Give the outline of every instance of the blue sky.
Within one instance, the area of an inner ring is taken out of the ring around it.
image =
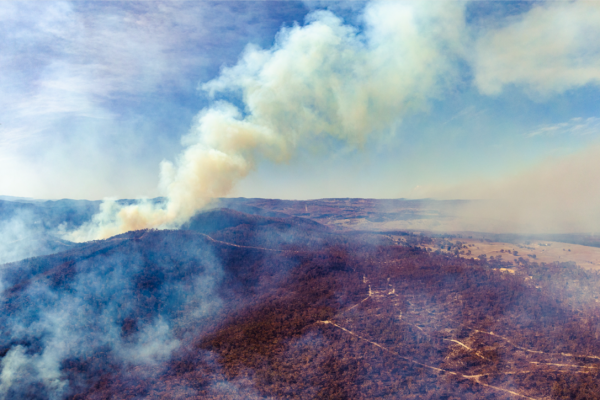
[[[599,176],[600,90],[600,5],[596,2],[344,2],[102,2],[4,1],[0,10],[0,91],[0,194],[44,198],[80,198],[178,196],[189,188],[190,195],[292,198],[353,197],[394,198],[398,197],[487,198],[504,193],[521,193],[542,175],[574,168],[564,179],[527,196],[546,196],[577,181],[596,188]],[[234,164],[207,170],[208,150],[226,154]],[[195,185],[209,186],[204,193]]]

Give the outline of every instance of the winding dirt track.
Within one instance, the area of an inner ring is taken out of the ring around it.
[[[520,350],[532,353],[577,358],[583,358],[600,360],[600,356],[590,355],[582,355],[569,353],[557,352],[546,352],[538,350],[535,350],[523,347],[516,344],[508,338],[494,333],[480,330],[465,325],[461,325],[465,328],[477,333],[488,335],[502,340],[514,347]],[[425,336],[432,336],[418,325],[411,323],[402,318],[401,319],[403,323],[413,326],[422,332]],[[472,349],[463,343],[453,339],[442,339],[445,341],[450,341],[455,342],[467,349],[476,352],[476,350]],[[549,365],[555,365],[551,363],[545,363]],[[483,358],[479,353],[477,355]],[[600,368],[600,366],[598,366],[594,368]],[[349,309],[345,311],[351,310]]]
[[[481,377],[493,375],[507,375],[528,374],[538,372],[529,370],[519,371],[511,371],[472,375],[466,375],[453,371],[439,368],[419,362],[413,359],[403,356],[396,352],[378,343],[365,338],[331,321],[328,320],[324,321],[319,321],[320,324],[330,325],[397,357],[409,362],[434,371],[438,373],[444,373],[468,380],[480,385],[496,391],[507,393],[518,397],[533,400],[540,400],[511,390],[487,384],[480,381]],[[518,349],[532,353],[594,359],[600,360],[599,356],[576,355],[569,353],[555,353],[538,351],[522,347],[517,345],[507,338],[496,334],[492,332],[487,332],[470,328],[475,333],[485,334],[499,338]],[[206,234],[198,233],[214,243],[234,247],[276,252],[289,252],[298,253],[298,251],[275,249],[260,247],[239,245],[234,243],[217,240]],[[598,366],[585,366],[570,364],[547,363],[530,361],[531,364],[538,365],[550,365],[561,368],[567,367],[581,369],[572,373],[588,373],[593,369],[598,369]],[[480,358],[487,360],[480,352],[457,340],[453,339],[444,339],[442,340],[455,343],[473,353]],[[341,314],[348,312],[373,297],[373,293],[369,290],[369,295],[358,303],[343,311]],[[432,336],[420,327],[402,319],[401,320],[405,323],[415,327],[425,335]]]
[[[577,355],[570,353],[560,353],[546,352],[525,348],[518,345],[514,343],[507,338],[496,334],[492,332],[488,332],[482,331],[475,329],[470,328],[475,332],[485,334],[499,338],[503,340],[508,343],[514,347],[524,351],[533,353],[542,354],[555,355],[559,355],[567,357],[584,358],[595,359],[600,360],[600,357],[596,356],[581,355]]]
[[[378,343],[365,338],[329,320],[318,321],[319,324],[330,325],[347,333],[380,349],[404,360],[439,373],[443,373],[451,375],[474,382],[482,386],[498,391],[504,392],[518,397],[533,400],[542,400],[536,398],[530,397],[517,392],[484,383],[480,381],[481,377],[493,375],[507,375],[526,374],[538,372],[529,370],[519,371],[511,371],[472,375],[466,375],[453,371],[439,368],[419,362],[413,359],[403,356],[396,352]],[[576,355],[569,353],[556,353],[546,352],[525,348],[517,345],[507,338],[490,332],[469,328],[476,333],[484,334],[500,338],[514,347],[521,350],[532,353],[594,359],[600,360],[599,356]],[[211,242],[232,247],[253,249],[265,251],[298,253],[298,251],[275,249],[260,247],[239,245],[234,243],[217,240],[206,234],[200,233],[196,233],[203,236]],[[588,371],[571,371],[574,373],[589,373],[591,369],[598,369],[598,366],[585,366],[570,364],[547,363],[530,361],[531,364],[538,365],[550,365],[563,368],[564,367],[583,369],[588,369]],[[441,340],[452,342],[457,344],[481,358],[487,360],[480,352],[457,340],[453,339],[443,339]],[[341,312],[340,315],[353,309],[373,297],[373,293],[369,290],[369,295],[358,303]],[[425,335],[430,336],[427,332],[417,325],[409,322],[401,318],[402,322],[415,327]]]
[[[217,240],[206,234],[198,232],[193,232],[194,234],[202,236],[214,243],[228,246],[232,247],[252,249],[267,251],[278,252],[284,252],[299,253],[300,251],[289,250],[275,249],[260,247],[239,245],[234,243]],[[132,238],[112,238],[107,240],[115,241],[119,241],[132,240]],[[151,231],[149,230],[139,237],[133,239],[142,239]]]
[[[399,354],[380,344],[367,339],[329,320],[324,321],[319,321],[320,324],[331,325],[359,339],[369,343],[395,356],[407,361],[440,373],[445,373],[469,380],[485,387],[511,394],[518,397],[533,400],[540,400],[506,389],[490,385],[480,382],[479,378],[486,375],[485,374],[479,375],[466,375],[453,371],[442,369],[422,363],[407,357],[402,356]]]
[[[330,320],[326,320],[317,322],[326,325],[330,325],[347,333],[380,349],[404,360],[439,373],[443,373],[455,376],[459,378],[466,379],[478,384],[496,391],[501,391],[522,398],[539,400],[532,397],[507,389],[487,384],[480,381],[480,378],[488,376],[527,374],[539,372],[534,370],[527,370],[511,371],[488,373],[473,375],[467,375],[457,372],[436,367],[422,363],[408,357],[403,356],[381,344],[368,339]],[[503,336],[498,335],[492,332],[488,332],[466,327],[475,333],[484,334],[498,338],[518,349],[532,353],[568,357],[593,359],[600,360],[600,357],[592,355],[577,355],[569,353],[558,353],[546,352],[525,348],[517,345],[509,339]],[[538,366],[551,366],[561,368],[571,368],[578,369],[569,372],[586,374],[598,370],[600,366],[596,365],[582,365],[546,362],[529,361],[530,364]],[[455,339],[441,339],[444,341],[452,342],[473,353],[480,358],[487,360],[480,352],[461,342]],[[369,295],[358,303],[341,312],[339,316],[355,308],[367,300],[376,297],[373,292],[369,289]],[[431,337],[431,335],[418,325],[409,322],[400,316],[401,321],[416,328],[425,336]]]
[[[506,337],[490,332],[483,331],[466,327],[476,333],[486,334],[497,338],[501,339],[512,346],[520,350],[532,353],[539,354],[560,356],[578,358],[583,358],[600,360],[600,357],[592,355],[579,355],[570,353],[542,352],[544,351],[535,350],[519,346]],[[479,357],[485,359],[479,352],[471,348],[463,343],[453,339],[442,339],[445,341],[450,341],[458,344],[470,351],[473,351]],[[560,366],[576,366],[580,368],[600,368],[600,366],[579,366],[572,364],[558,364],[552,363],[530,362],[536,364],[542,364]],[[415,327],[421,331],[425,336],[432,336],[420,327],[407,321],[403,320],[404,323]]]
[[[217,240],[206,234],[200,233],[197,234],[204,236],[209,240],[215,243],[216,243],[233,247],[242,248],[254,249],[266,251],[281,252],[291,252],[296,253],[299,251],[282,250],[278,249],[274,249],[259,247],[250,246],[238,245],[233,243]]]

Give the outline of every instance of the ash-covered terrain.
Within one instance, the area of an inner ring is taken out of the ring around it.
[[[177,230],[140,230],[85,244],[60,240],[60,232],[83,223],[97,211],[99,202],[35,202],[11,199],[2,202],[3,221],[22,224],[20,243],[27,243],[30,253],[18,253],[18,245],[3,244],[17,260],[0,265],[0,399],[135,399],[142,398],[201,399],[429,399],[600,399],[600,276],[593,265],[574,262],[567,253],[582,253],[574,246],[595,250],[593,235],[541,237],[464,232],[389,230],[350,221],[412,221],[450,217],[455,203],[403,200],[328,199],[302,202],[258,199],[224,199]],[[41,237],[58,241],[57,247],[32,245]],[[547,249],[561,245],[554,255]]]

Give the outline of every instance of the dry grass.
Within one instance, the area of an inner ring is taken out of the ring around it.
[[[484,253],[488,259],[492,256],[496,258],[500,256],[503,261],[517,261],[519,257],[527,258],[531,261],[550,263],[555,262],[574,262],[583,268],[588,269],[600,270],[600,248],[566,243],[545,241],[538,241],[518,244],[498,242],[490,242],[478,239],[453,239],[448,241],[455,244],[459,241],[468,247],[459,256],[467,258],[478,258]],[[467,254],[467,249],[471,251],[470,255]],[[529,256],[535,254],[535,258]],[[516,250],[517,255],[513,254]]]

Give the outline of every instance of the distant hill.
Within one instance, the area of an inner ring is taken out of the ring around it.
[[[5,196],[1,196],[0,194],[0,200],[5,201],[9,201],[28,202],[34,202],[47,201],[42,199],[37,199],[25,197]]]
[[[249,214],[234,210],[223,208],[199,213],[180,229],[188,229],[209,234],[215,239],[242,244],[247,246],[266,247],[281,249],[299,245],[318,246],[326,237],[330,240],[338,240],[337,236],[332,236],[329,228],[309,219],[302,218],[281,214],[277,217],[271,217],[258,214]]]
[[[205,233],[224,230],[242,225],[247,228],[219,234],[222,239],[248,242],[268,240],[281,243],[300,240],[299,235],[303,235],[306,244],[311,241],[311,232],[325,229],[348,232],[357,231],[388,232],[409,231],[428,232],[432,235],[444,234],[445,229],[453,230],[457,225],[457,209],[470,202],[461,200],[440,201],[428,199],[413,200],[403,199],[344,199],[290,200],[233,198],[223,198],[215,201],[209,209],[200,212],[181,228]],[[22,258],[49,254],[66,249],[67,242],[60,242],[58,233],[75,229],[91,219],[99,210],[101,201],[73,200],[43,200],[27,199],[4,196],[0,203],[0,263],[14,261]],[[582,245],[600,247],[600,240],[592,234],[575,234],[539,235],[489,234],[484,235],[500,241],[511,242],[533,240],[551,240]],[[295,231],[296,237],[286,239],[286,230],[292,224],[303,225],[302,232]],[[136,200],[124,199],[117,202],[123,204],[133,204]],[[165,202],[164,198],[150,199],[156,203]],[[218,212],[225,213],[215,220],[212,215]],[[478,236],[477,232],[467,234]]]
[[[91,219],[93,215],[99,212],[101,201],[77,200],[66,199],[56,200],[38,200],[4,197],[12,200],[4,200],[0,199],[0,221],[8,221],[12,219],[17,219],[29,227],[41,231],[48,232],[56,229],[60,226],[63,226],[65,230],[71,230],[80,226]],[[135,200],[124,199],[116,202],[123,204],[133,204]],[[163,198],[150,199],[157,203],[163,201]]]
[[[295,200],[230,198],[232,199],[220,199],[218,204],[222,207],[231,208],[247,212],[241,207],[252,207],[260,209],[264,213],[271,212],[311,219],[320,223],[339,230],[364,230],[379,231],[405,229],[430,230],[438,230],[455,225],[457,209],[469,203],[467,200],[395,199],[332,198],[309,200]]]
[[[250,211],[256,211],[253,213],[248,213],[225,208],[215,209],[200,213],[193,217],[185,224],[180,228],[193,230],[204,233],[210,233],[242,225],[248,225],[254,228],[260,226],[269,225],[274,228],[290,227],[293,225],[298,228],[327,230],[328,229],[316,222],[308,219],[300,218],[281,213],[276,213],[275,216],[266,216],[259,212],[260,209],[246,207],[245,210]]]

